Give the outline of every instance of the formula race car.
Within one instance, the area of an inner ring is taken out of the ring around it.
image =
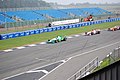
[[[85,36],[96,35],[96,34],[100,34],[101,30],[100,29],[96,29],[88,32],[85,32]]]
[[[120,26],[114,26],[116,27],[108,28],[108,31],[113,31],[120,30]]]
[[[48,43],[52,43],[52,44],[64,41],[68,40],[67,39],[67,37],[63,36],[58,36],[55,38],[51,39],[46,42]]]

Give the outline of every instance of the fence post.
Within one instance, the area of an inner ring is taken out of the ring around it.
[[[118,45],[118,59],[120,56],[120,50],[119,52],[120,48]]]

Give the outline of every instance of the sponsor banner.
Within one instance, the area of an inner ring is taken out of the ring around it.
[[[38,29],[36,30],[34,30],[34,34],[39,34],[40,32],[40,30]]]
[[[52,27],[54,32],[55,31],[57,30],[57,27]]]
[[[23,32],[19,32],[20,34],[20,36],[25,36],[25,33]]]
[[[24,36],[26,36],[30,35],[30,31],[24,31]]]
[[[3,40],[8,39],[8,34],[1,34],[0,36],[0,40]]]
[[[60,26],[62,31],[63,30],[66,28],[64,26]]]
[[[14,33],[10,33],[6,35],[8,35],[8,38],[15,38]]]
[[[53,28],[48,28],[48,31],[46,32],[52,32],[53,30]]]
[[[43,32],[48,32],[48,28],[43,28]]]
[[[14,37],[20,37],[20,32],[16,32],[15,34],[14,32]]]
[[[42,33],[44,32],[44,29],[39,29],[41,34]]]
[[[56,30],[61,30],[61,27],[59,26],[55,27],[58,29]]]
[[[71,24],[75,23],[79,23],[79,19],[73,19],[69,20],[57,21],[51,23],[52,26],[59,25]]]
[[[30,35],[35,34],[35,31],[33,30],[29,30]]]

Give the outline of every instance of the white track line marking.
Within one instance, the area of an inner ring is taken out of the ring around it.
[[[78,56],[85,55],[85,54],[93,52],[107,47],[120,43],[120,41],[116,42],[115,43],[104,46],[98,48],[85,52],[81,54],[76,55],[72,57],[70,57],[70,59],[74,58]]]
[[[52,70],[45,75],[39,79],[37,80],[40,80],[46,76],[50,73],[52,72],[61,66],[70,59],[65,60],[67,61],[63,60],[60,60],[64,63],[62,63]]]
[[[64,60],[60,60],[64,63],[67,61]]]
[[[81,53],[83,54],[76,55],[67,59],[66,62],[73,58],[77,57],[78,56],[84,55],[88,53],[96,51],[104,48],[107,47],[120,43],[120,41],[116,42],[115,43],[104,46],[97,48],[93,50],[91,50],[87,52]],[[21,73],[8,77],[7,77],[1,80],[5,80],[16,76],[21,74],[26,73],[24,72],[22,73]],[[52,72],[64,64],[65,63],[61,63],[61,64],[49,72],[48,73],[48,74]],[[39,79],[39,80],[45,77],[46,76],[47,76],[47,74],[44,76]],[[38,68],[34,68],[36,69],[40,68],[39,66]],[[49,63],[47,66],[50,65]],[[44,67],[43,65],[42,67]],[[61,59],[61,61],[62,61],[62,60]]]
[[[46,42],[42,42],[39,44],[46,44]]]
[[[33,71],[28,71],[25,73],[34,73],[39,72],[37,73],[42,72],[46,74],[49,72],[46,70],[35,70]]]
[[[22,49],[26,47],[24,47],[16,47],[16,49]]]
[[[116,42],[115,43],[104,46],[97,48],[93,50],[91,50],[87,52],[81,53],[83,54],[76,55],[67,59],[65,63],[72,59],[73,58],[83,55],[96,51],[110,46],[120,43],[120,41]],[[52,70],[47,74],[39,79],[40,80],[55,70],[64,64],[63,62],[62,64],[61,64]]]
[[[32,45],[28,45],[29,47],[38,46],[35,44],[30,44]]]
[[[69,37],[69,36],[66,38],[72,38],[74,37]]]
[[[29,70],[30,71],[35,71],[37,69],[47,66],[54,64],[59,62],[63,62],[63,60],[62,60],[52,63],[39,67]],[[1,80],[5,80],[18,76],[26,73],[28,71],[24,71],[24,72],[11,76],[1,79]],[[63,64],[63,63],[60,64],[60,65]],[[48,71],[47,75],[49,73]],[[45,72],[45,71],[44,70],[44,72]],[[59,65],[58,65],[58,66],[59,66]]]
[[[79,37],[81,35],[74,35],[75,37]]]
[[[9,52],[14,51],[12,49],[8,49],[6,50],[2,50],[5,52]]]
[[[49,61],[47,60],[38,58],[34,58],[37,60],[42,61]]]

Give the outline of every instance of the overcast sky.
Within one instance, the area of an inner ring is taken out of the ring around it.
[[[116,3],[120,2],[120,0],[44,0],[42,1],[51,2],[57,2],[59,4],[64,4],[77,3],[83,3],[87,2],[92,3],[107,3],[105,2],[110,3]]]

